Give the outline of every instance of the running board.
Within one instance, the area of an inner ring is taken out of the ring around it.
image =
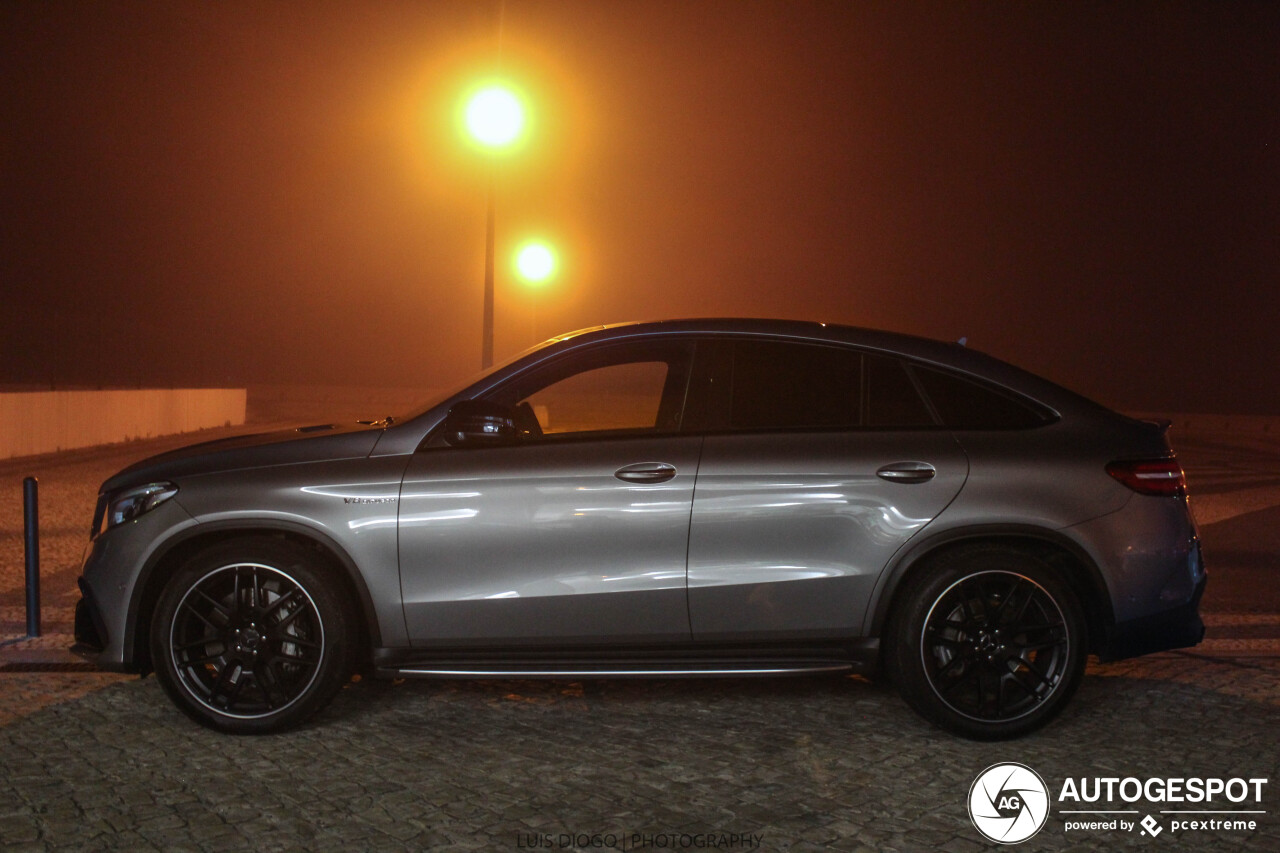
[[[853,663],[838,661],[785,661],[717,662],[700,665],[687,661],[672,662],[666,665],[655,662],[629,665],[617,660],[595,666],[578,662],[574,665],[554,666],[500,667],[480,662],[473,663],[451,662],[435,665],[427,663],[394,667],[378,667],[378,676],[398,678],[479,679],[570,679],[760,677],[846,673],[854,671]]]

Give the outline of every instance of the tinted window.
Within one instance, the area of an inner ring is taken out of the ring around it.
[[[866,360],[865,407],[864,425],[871,427],[923,427],[935,425],[935,421],[920,396],[903,363],[895,358],[867,355]]]
[[[845,428],[856,426],[859,420],[858,393],[861,370],[861,356],[857,352],[827,347],[774,342],[756,342],[738,341],[734,347],[733,376],[729,426],[734,429]]]
[[[669,364],[661,361],[645,361],[610,365],[575,374],[536,391],[519,402],[528,404],[532,409],[544,434],[626,429],[653,429],[657,428],[663,392],[669,373]]]
[[[649,343],[638,345],[620,345],[600,347],[563,358],[507,385],[489,397],[495,401],[518,408],[520,417],[536,419],[537,427],[531,433],[548,437],[603,432],[665,432],[679,429],[692,350],[690,343]]]
[[[1045,423],[1050,419],[1048,414],[1017,398],[992,388],[949,374],[925,368],[915,368],[916,375],[933,405],[946,426],[958,429],[1014,429],[1034,427]]]

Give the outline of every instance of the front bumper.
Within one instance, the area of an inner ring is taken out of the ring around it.
[[[136,666],[112,660],[110,656],[104,654],[109,645],[110,635],[102,614],[95,601],[91,588],[82,577],[78,581],[82,596],[76,605],[74,615],[74,636],[75,642],[70,648],[71,652],[104,670],[110,671],[135,673],[139,671]]]
[[[139,672],[138,645],[136,615],[140,600],[140,585],[144,571],[170,537],[197,523],[174,500],[169,500],[134,520],[113,528],[91,539],[84,557],[79,584],[82,597],[76,609],[75,643],[70,650],[102,669],[117,672]]]
[[[74,612],[74,632],[75,644],[70,648],[74,653],[92,661],[106,649],[108,633],[100,612],[93,601],[91,590],[82,577],[77,581],[82,597],[76,604]]]

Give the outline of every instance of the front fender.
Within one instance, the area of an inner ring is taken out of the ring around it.
[[[300,521],[275,518],[259,519],[236,518],[195,523],[173,530],[169,536],[152,548],[133,587],[123,638],[123,662],[126,667],[137,664],[138,628],[143,616],[154,605],[165,578],[183,559],[210,544],[242,534],[276,533],[312,544],[332,559],[355,591],[372,646],[382,646],[385,639],[390,645],[407,645],[402,611],[398,606],[378,608],[362,574],[346,549],[321,529]]]

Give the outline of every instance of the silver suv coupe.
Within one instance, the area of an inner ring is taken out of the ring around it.
[[[196,721],[230,733],[264,732],[296,725],[326,705],[357,666],[387,676],[586,678],[767,675],[888,671],[908,703],[932,722],[968,738],[993,739],[1026,734],[1060,711],[1080,682],[1088,653],[1112,659],[1196,644],[1204,634],[1197,607],[1206,581],[1183,478],[1160,424],[1129,419],[1029,373],[959,345],[848,327],[784,321],[691,320],[591,328],[549,341],[401,419],[306,428],[209,442],[140,461],[103,483],[80,587],[75,649],[105,669],[156,673],[172,700]]]

